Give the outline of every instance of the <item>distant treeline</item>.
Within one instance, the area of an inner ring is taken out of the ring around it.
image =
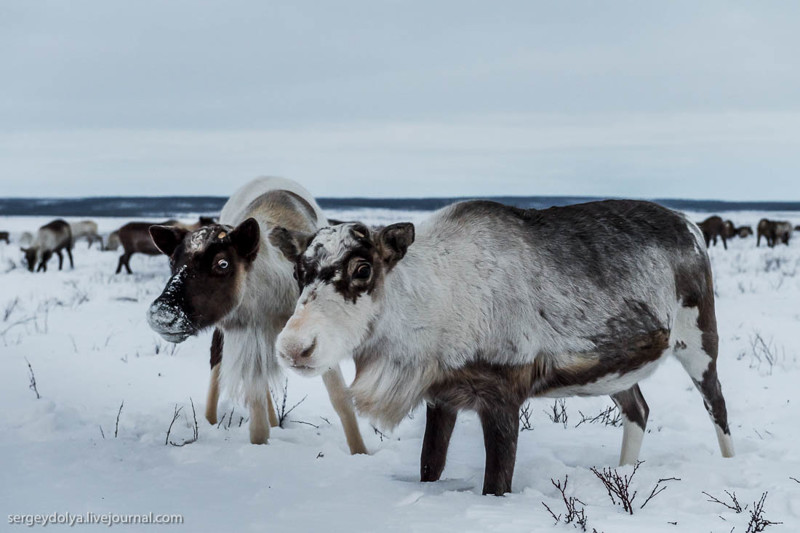
[[[57,198],[0,198],[0,215],[13,216],[138,217],[179,217],[185,215],[217,215],[228,198],[211,196],[181,197],[123,197]],[[431,211],[460,200],[469,198],[322,198],[318,200],[323,209],[353,209],[364,208],[421,211]],[[710,200],[656,199],[652,201],[674,209],[699,212],[718,213],[728,211],[800,211],[800,202],[734,202]],[[523,208],[534,208],[538,209],[603,199],[594,197],[540,196],[496,196],[489,199]]]

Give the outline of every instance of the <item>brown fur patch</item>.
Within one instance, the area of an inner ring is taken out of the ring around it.
[[[611,395],[612,399],[627,419],[637,424],[643,430],[645,430],[649,414],[649,408],[637,384],[627,390]]]
[[[433,383],[427,392],[432,401],[445,403],[459,409],[471,409],[478,410],[487,405],[500,403],[520,406],[528,397],[545,395],[559,389],[588,385],[606,376],[614,374],[624,375],[659,359],[669,346],[669,332],[664,328],[647,334],[639,335],[619,345],[617,357],[598,357],[590,353],[583,358],[577,358],[577,364],[561,367],[554,366],[551,358],[541,354],[532,364],[515,366],[497,365],[481,362],[471,363],[459,369],[446,373],[444,378]]]

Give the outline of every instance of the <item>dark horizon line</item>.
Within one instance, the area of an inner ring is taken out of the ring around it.
[[[227,200],[228,196],[110,196],[104,197],[46,198],[0,198],[0,215],[11,216],[97,216],[142,217],[179,216],[186,214],[216,215]],[[621,198],[613,196],[589,196],[575,195],[545,196],[519,196],[511,195],[401,198],[351,197],[321,197],[316,200],[323,209],[352,209],[375,208],[412,211],[431,211],[461,200],[476,199],[492,200],[522,208],[542,209],[590,201]],[[649,200],[669,208],[702,212],[749,211],[800,211],[800,201],[744,201],[655,198]]]

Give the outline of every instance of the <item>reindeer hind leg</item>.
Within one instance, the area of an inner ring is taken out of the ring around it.
[[[713,300],[700,301],[697,307],[683,308],[679,311],[676,321],[676,330],[680,334],[674,353],[691,379],[703,398],[705,407],[714,424],[722,457],[733,457],[735,453],[729,427],[726,406],[718,376],[716,364],[718,349],[718,338]]]
[[[620,456],[620,465],[635,464],[638,460],[649,414],[649,408],[637,384],[629,389],[611,395],[612,399],[621,411],[623,420],[623,438]]]

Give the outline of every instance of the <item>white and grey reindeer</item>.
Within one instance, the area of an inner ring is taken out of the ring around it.
[[[103,238],[98,232],[98,227],[97,223],[91,220],[84,220],[81,221],[70,223],[70,227],[72,232],[73,244],[80,238],[86,238],[88,242],[88,246],[90,249],[94,242],[99,242],[101,251],[103,248]]]
[[[311,233],[329,223],[310,193],[293,181],[277,178],[258,178],[236,191],[221,210],[220,222],[192,231],[177,226],[152,226],[150,232],[154,242],[170,259],[172,275],[163,292],[149,307],[148,317],[149,326],[170,342],[180,342],[206,328],[216,327],[212,342],[212,372],[206,416],[211,422],[215,421],[220,382],[233,397],[243,397],[250,412],[250,441],[255,444],[267,443],[270,425],[278,425],[268,386],[281,373],[274,351],[275,339],[291,314],[299,294],[298,284],[294,278],[294,265],[267,241],[267,235],[275,226],[288,227],[294,231]],[[323,380],[333,405],[342,422],[351,453],[366,453],[349,394],[337,363],[325,370]]]
[[[293,314],[275,345],[283,363],[308,376],[335,367],[342,358],[354,357],[357,373],[350,390],[360,412],[391,428],[424,399],[428,405],[421,463],[422,481],[438,481],[443,469],[458,409],[476,409],[483,425],[486,454],[484,495],[510,492],[515,460],[520,406],[529,397],[610,395],[625,417],[620,463],[634,463],[638,458],[649,410],[638,385],[670,354],[680,361],[701,394],[716,429],[722,455],[729,458],[734,452],[716,366],[718,343],[711,269],[701,231],[682,215],[652,203],[633,201],[606,201],[542,210],[525,210],[485,201],[468,201],[443,208],[415,229],[411,223],[394,224],[374,232],[359,222],[321,229],[313,236],[284,229],[274,229],[269,239],[295,263],[302,291]]]
[[[41,226],[38,230],[35,238],[29,247],[21,247],[29,272],[46,271],[48,263],[53,254],[57,254],[59,261],[59,271],[63,266],[63,259],[62,250],[66,251],[70,263],[70,267],[75,268],[71,251],[73,242],[70,225],[62,219],[56,219],[45,225]]]

